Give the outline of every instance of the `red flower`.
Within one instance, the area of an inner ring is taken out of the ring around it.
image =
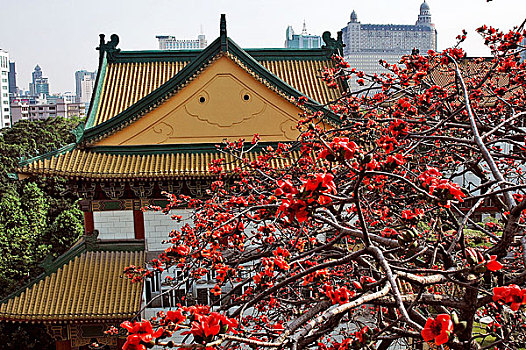
[[[490,257],[490,261],[488,262],[486,266],[488,270],[493,271],[497,271],[503,268],[503,265],[495,259],[498,257],[495,255],[491,255]]]
[[[290,269],[290,267],[288,263],[281,257],[275,257],[274,260],[274,264],[280,269],[285,271]]]
[[[511,303],[510,308],[514,311],[518,310],[522,304],[526,304],[526,289],[522,289],[516,285],[512,284],[508,286],[498,287],[493,288],[493,301],[503,300],[506,303]]]
[[[234,328],[238,326],[237,320],[229,318],[216,312],[212,312],[209,316],[199,314],[195,314],[195,321],[192,322],[191,326],[191,330],[181,333],[183,335],[192,334],[197,341],[205,342],[210,340],[216,335],[220,333],[222,327],[226,326],[226,333],[231,329],[229,328]],[[225,329],[221,332],[224,333]]]
[[[351,298],[355,295],[355,291],[349,291],[346,286],[338,288],[335,290],[330,286],[325,286],[325,294],[330,298],[334,305],[335,304],[344,304],[348,302],[350,297]]]
[[[166,253],[171,255],[174,256],[185,256],[191,253],[189,252],[191,251],[189,247],[182,245],[181,246],[175,247],[173,247],[173,246],[166,249]]]
[[[407,210],[407,209],[402,211],[402,218],[406,220],[411,220],[415,218],[419,217],[423,215],[423,210],[416,208],[414,214],[411,210]]]
[[[296,194],[298,193],[298,189],[292,184],[290,180],[278,180],[277,183],[278,187],[275,191],[276,196],[277,195],[288,194]]]
[[[177,311],[167,311],[166,316],[167,319],[175,323],[175,324],[179,324],[185,321],[186,320],[186,316],[184,316],[180,310],[175,310]]]
[[[341,152],[345,159],[349,159],[353,158],[355,153],[359,149],[355,142],[351,141],[347,138],[343,138],[335,137],[333,141],[329,145],[331,150],[324,148],[320,153],[318,157],[330,160],[333,158],[333,151],[337,156]]]
[[[497,271],[503,268],[502,264],[496,260],[497,256],[496,255],[492,255],[490,256],[490,260],[486,262],[486,260],[480,251],[474,248],[470,248],[472,247],[466,249],[466,253],[468,261],[472,264],[486,264],[487,269],[491,271]]]
[[[450,315],[446,314],[440,314],[434,319],[429,317],[424,328],[421,332],[423,339],[427,342],[434,340],[436,345],[441,345],[447,343],[450,335],[453,331],[454,326],[452,321]]]
[[[221,288],[216,284],[213,289],[210,290],[210,292],[216,296],[222,295],[221,294]]]
[[[315,176],[310,178],[306,181],[303,181],[302,189],[304,190],[313,192],[317,190],[321,192],[330,192],[337,193],[336,186],[334,182],[333,183],[334,175],[327,173],[323,174],[319,173],[314,175]]]
[[[217,315],[217,313],[213,313],[209,316],[197,314],[195,316],[196,321],[192,322],[191,326],[192,326],[190,331],[184,332],[181,334],[183,335],[191,333],[192,335],[204,338],[215,335],[219,334],[220,328],[220,319]]]
[[[297,222],[302,222],[306,221],[308,217],[307,204],[305,201],[301,200],[291,199],[292,200],[283,199],[281,204],[277,212],[283,212],[291,219],[295,217],[299,221]]]
[[[153,339],[158,338],[164,333],[163,328],[159,328],[156,332],[154,332],[151,324],[149,321],[145,321],[132,323],[128,321],[124,321],[126,322],[121,323],[121,327],[125,328],[129,333],[127,340],[123,347],[123,350],[144,350],[147,348],[140,342],[146,343],[150,343]]]

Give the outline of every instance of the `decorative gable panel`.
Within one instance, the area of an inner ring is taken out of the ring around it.
[[[158,107],[123,129],[94,144],[98,146],[120,146],[168,144],[215,143],[227,138],[235,141],[240,138],[251,139],[256,132],[260,134],[262,141],[274,142],[295,140],[299,133],[295,128],[302,110],[258,80],[248,72],[226,56],[221,56],[208,66],[187,85]]]

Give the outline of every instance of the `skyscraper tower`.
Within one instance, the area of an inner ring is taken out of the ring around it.
[[[9,62],[9,71],[8,75],[9,85],[9,94],[12,96],[18,94],[18,90],[16,80],[16,67],[15,62]]]
[[[9,54],[7,51],[0,49],[0,128],[9,127],[11,126],[11,118],[9,96],[9,84],[8,80],[9,70]]]
[[[32,74],[32,81],[29,85],[30,94],[33,96],[38,96],[42,94],[46,97],[49,95],[49,85],[48,78],[43,76],[41,67],[37,64]]]

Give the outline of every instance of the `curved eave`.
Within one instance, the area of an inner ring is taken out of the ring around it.
[[[0,314],[0,321],[16,323],[37,323],[52,324],[75,323],[100,323],[115,322],[117,323],[123,321],[128,320],[136,315],[136,312],[129,312],[129,313],[106,315],[108,314],[97,314],[81,315],[74,314],[54,315],[46,317],[40,317],[28,315],[29,316],[23,316],[15,314],[12,315],[8,314]]]
[[[236,169],[243,166],[242,162],[228,154],[217,152],[165,152],[148,148],[142,151],[127,148],[117,147],[107,151],[103,149],[96,151],[81,149],[76,149],[68,153],[59,155],[52,159],[42,160],[19,169],[19,173],[29,176],[57,176],[77,180],[104,181],[124,181],[147,180],[157,181],[168,180],[199,179],[211,179],[219,177],[216,173],[210,171],[210,165],[213,161],[224,159],[222,166],[224,172],[235,175]],[[293,150],[288,158],[271,159],[269,166],[274,169],[284,169],[292,165],[295,160],[299,158],[300,154],[297,150]],[[256,161],[264,153],[255,151],[245,155],[251,162]]]

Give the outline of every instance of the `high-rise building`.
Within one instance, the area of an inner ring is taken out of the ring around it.
[[[16,81],[16,67],[15,62],[11,61],[10,63],[9,61],[9,71],[8,75],[9,87],[9,92],[10,96],[14,96],[18,94],[18,89]]]
[[[155,36],[158,40],[160,50],[169,50],[192,49],[202,49],[207,47],[207,42],[206,38],[204,34],[200,34],[197,39],[178,39],[174,36],[160,35],[162,36]]]
[[[37,65],[34,70],[32,74],[32,81],[29,85],[30,94],[34,96],[38,96],[42,94],[47,97],[49,94],[49,82],[47,77],[43,77],[42,71],[39,65]]]
[[[322,40],[320,36],[308,34],[307,31],[305,21],[303,27],[301,34],[294,34],[294,30],[293,30],[292,26],[288,26],[286,30],[285,48],[298,49],[306,48],[304,49],[320,48]]]
[[[9,99],[9,54],[7,51],[0,49],[0,127],[2,128],[11,126],[10,100]]]
[[[384,60],[391,64],[399,62],[402,55],[411,54],[413,49],[418,49],[420,53],[425,54],[430,50],[436,50],[437,44],[437,33],[435,26],[432,22],[430,8],[425,0],[420,7],[420,12],[415,25],[381,24],[363,24],[358,21],[358,16],[354,10],[350,17],[350,21],[343,29],[344,57],[351,67],[361,71],[367,74],[372,74],[385,72],[385,69],[379,65],[379,60]],[[357,88],[354,81],[351,79],[351,89]]]
[[[76,90],[77,102],[86,104],[86,105],[90,103],[93,89],[95,83],[96,77],[96,72],[91,72],[84,70],[79,71],[75,72],[75,86]]]

